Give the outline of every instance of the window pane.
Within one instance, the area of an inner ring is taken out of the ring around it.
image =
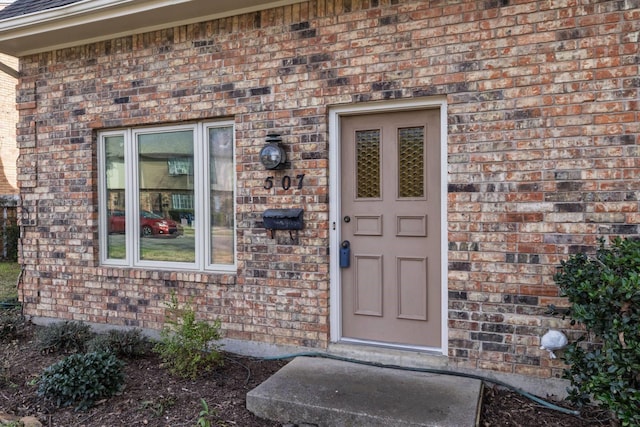
[[[195,222],[185,226],[180,222],[183,217],[193,218],[193,209],[184,209],[173,205],[174,195],[194,199],[194,181],[193,168],[194,154],[193,130],[143,134],[138,135],[138,162],[140,229],[140,260],[195,263]]]
[[[424,152],[424,127],[398,128],[398,194],[400,198],[409,197],[424,197],[424,179],[425,175]]]
[[[172,194],[172,205],[175,210],[193,210],[193,197],[188,194]],[[189,220],[188,215],[183,215],[181,212],[180,217],[181,220]],[[192,217],[190,220],[192,221]]]
[[[108,232],[107,243],[107,258],[114,259],[126,259],[125,232],[125,177],[124,154],[124,136],[119,135],[117,136],[109,136],[104,138],[105,158],[105,173],[107,213],[107,228]]]
[[[209,161],[210,175],[210,250],[211,256],[210,263],[215,264],[234,264],[234,208],[233,187],[234,177],[233,154],[233,130],[232,126],[209,128],[209,147],[210,157]]]
[[[380,187],[380,130],[356,131],[356,158],[357,166],[356,177],[357,183],[356,198],[378,198],[381,196]]]

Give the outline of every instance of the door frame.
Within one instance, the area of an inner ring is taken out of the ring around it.
[[[447,325],[448,311],[448,282],[447,278],[448,268],[447,196],[447,109],[446,96],[433,97],[387,102],[374,102],[355,105],[329,107],[329,196],[330,272],[329,276],[330,284],[330,305],[329,309],[330,325],[330,342],[356,342],[361,344],[382,345],[373,342],[346,340],[342,337],[342,320],[341,277],[339,265],[339,254],[341,231],[341,176],[340,139],[341,131],[340,126],[341,118],[345,116],[370,114],[384,112],[398,112],[410,110],[433,109],[440,109],[440,162],[441,166],[440,181],[441,195],[440,200],[441,240],[440,244],[441,254],[440,266],[441,272],[441,348],[384,345],[393,348],[434,352],[447,355],[448,347],[448,329]]]

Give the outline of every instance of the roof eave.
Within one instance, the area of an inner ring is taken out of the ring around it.
[[[79,2],[53,9],[7,19],[0,21],[0,52],[19,57],[74,46],[87,44],[119,37],[231,16],[301,2],[305,0],[278,0],[270,1],[248,0],[85,0]]]

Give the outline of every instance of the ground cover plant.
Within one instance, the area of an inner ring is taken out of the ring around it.
[[[13,308],[5,309],[0,309],[0,343],[4,341],[10,341],[20,337],[26,327],[26,323],[24,318],[21,314],[20,310],[17,306]]]
[[[150,349],[150,342],[142,334],[141,330],[137,329],[129,330],[110,330],[102,334],[96,334],[87,344],[87,350],[91,352],[102,351],[108,351],[119,357],[123,358],[134,359],[138,357],[143,357]]]
[[[85,410],[94,405],[99,399],[111,397],[120,391],[124,384],[124,378],[122,370],[124,365],[114,354],[108,351],[99,351],[95,352],[72,354],[45,369],[38,382],[38,395],[54,402],[57,407],[75,405],[77,410]]]
[[[82,322],[63,321],[58,323],[54,323],[44,328],[39,329],[38,334],[38,343],[41,351],[47,353],[62,353],[85,352],[88,343],[94,336],[90,326]]]

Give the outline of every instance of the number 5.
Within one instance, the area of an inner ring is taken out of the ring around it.
[[[268,190],[272,188],[273,186],[273,176],[270,176],[265,179],[264,189]]]

